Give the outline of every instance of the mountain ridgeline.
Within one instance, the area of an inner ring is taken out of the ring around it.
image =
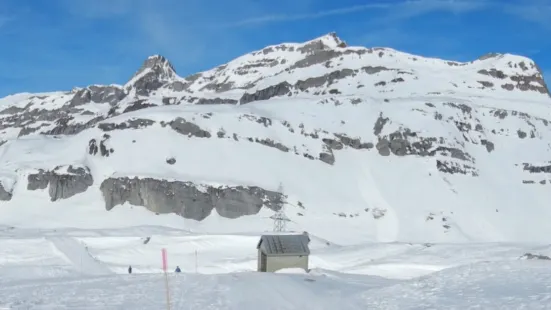
[[[449,61],[412,55],[388,48],[350,47],[333,32],[308,42],[277,44],[242,56],[210,70],[180,78],[167,58],[159,55],[149,57],[125,85],[93,85],[64,92],[14,94],[0,100],[0,207],[21,205],[34,192],[46,204],[69,200],[102,205],[108,211],[126,204],[142,206],[155,213],[174,213],[200,222],[215,212],[222,217],[231,219],[258,214],[264,208],[278,211],[284,198],[295,206],[292,217],[297,221],[315,221],[309,214],[321,214],[335,220],[363,221],[378,239],[398,240],[421,229],[429,229],[445,239],[450,235],[468,239],[479,231],[467,225],[474,217],[497,232],[493,239],[510,239],[513,233],[502,213],[531,220],[549,212],[551,172],[551,96],[540,69],[530,58],[508,54],[488,54],[470,62]],[[530,202],[527,210],[517,211],[519,204]],[[284,184],[285,194],[275,190],[280,182]],[[377,229],[378,223],[398,229]],[[514,199],[502,200],[514,192]]]

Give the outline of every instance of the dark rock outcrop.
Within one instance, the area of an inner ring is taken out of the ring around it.
[[[173,157],[166,159],[166,163],[167,163],[171,165],[175,164],[176,163],[176,159]]]
[[[56,121],[56,125],[53,129],[40,133],[46,135],[75,135],[87,129],[94,127],[96,124],[104,119],[104,117],[99,116],[84,123],[68,123],[74,117],[61,118]]]
[[[374,147],[373,143],[368,142],[367,143],[363,142],[362,142],[360,138],[351,138],[344,134],[339,134],[335,133],[334,135],[338,138],[343,145],[356,149],[369,149]]]
[[[289,150],[290,149],[286,146],[278,142],[276,142],[268,138],[264,139],[255,138],[254,142],[277,149],[283,152],[288,152]]]
[[[102,138],[99,143],[99,145],[96,139],[92,139],[89,141],[88,148],[88,153],[91,155],[95,155],[99,152],[102,157],[108,157],[111,155],[110,154],[114,153],[114,149],[107,146],[107,141],[108,141],[110,137],[108,134],[104,134]]]
[[[97,127],[103,131],[121,130],[128,129],[138,129],[147,127],[152,125],[156,122],[155,121],[147,119],[142,119],[140,118],[136,119],[131,119],[119,124],[111,123],[100,123]]]
[[[526,253],[520,257],[520,259],[537,260],[551,260],[551,257],[544,255],[528,253]]]
[[[259,90],[252,94],[248,93],[243,94],[239,101],[241,105],[242,104],[250,103],[254,101],[265,100],[275,97],[286,95],[290,93],[293,86],[287,82],[281,82],[281,83]]]
[[[95,103],[109,103],[110,105],[114,105],[119,102],[127,96],[123,89],[115,86],[93,85],[86,88],[78,90],[73,97],[69,103],[69,107],[75,107],[92,102]]]
[[[333,165],[335,162],[335,158],[333,153],[330,149],[329,152],[324,152],[319,154],[319,159],[323,162],[328,163],[326,164]]]
[[[199,98],[196,102],[196,104],[203,105],[212,105],[227,104],[234,105],[238,103],[238,101],[234,99],[220,98]]]
[[[44,127],[49,127],[50,129],[39,133],[46,135],[74,135],[79,133],[86,129],[94,127],[100,121],[104,118],[102,115],[83,122],[75,122],[73,114],[83,112],[83,109],[73,108],[68,105],[63,106],[57,109],[47,109],[35,108],[31,103],[24,108],[18,108],[14,109],[8,108],[1,112],[9,116],[0,118],[0,129],[11,128],[21,128],[19,136],[23,136],[37,131]]]
[[[326,85],[328,86],[332,84],[336,81],[340,79],[355,75],[355,71],[350,69],[341,69],[343,70],[334,71],[325,75],[316,77],[312,77],[305,80],[300,80],[296,82],[294,86],[299,90],[304,91],[310,88],[317,88]]]
[[[522,91],[536,91],[540,93],[549,95],[549,91],[546,84],[543,79],[541,75],[532,75],[530,76],[518,75],[516,76],[511,76],[510,79],[516,83],[515,87]]]
[[[494,143],[485,139],[482,139],[481,142],[482,145],[484,145],[489,153],[493,151],[495,148]]]
[[[469,154],[458,148],[446,145],[444,138],[428,137],[421,137],[407,128],[393,132],[387,136],[380,136],[376,148],[381,156],[388,156],[392,154],[396,156],[406,156],[413,155],[427,157],[439,157],[436,162],[438,170],[447,173],[452,173],[470,174],[473,176],[478,176],[478,172],[474,166],[474,159]],[[460,161],[458,162],[447,160],[441,157],[449,157],[454,160]],[[487,143],[486,147],[489,147]]]
[[[340,142],[333,139],[327,138],[323,138],[322,140],[330,149],[335,150],[339,150],[343,149],[344,145]]]
[[[137,95],[146,96],[172,81],[172,79],[177,75],[172,65],[165,57],[158,55],[154,55],[145,60],[142,66],[135,74],[132,79],[134,79],[131,87],[134,88]]]
[[[200,138],[210,138],[211,136],[210,132],[202,129],[197,125],[195,123],[189,122],[182,118],[178,117],[169,123],[170,127],[175,131],[183,135],[190,136],[194,136]]]
[[[147,102],[147,100],[141,99],[143,100],[138,100],[134,102],[124,109],[123,113],[126,113],[143,109],[150,107],[154,107],[158,105]]]
[[[0,201],[7,201],[11,200],[12,196],[12,192],[5,189],[2,183],[0,183]]]
[[[478,71],[479,74],[481,74],[493,77],[493,78],[504,79],[508,76],[502,71],[493,68],[489,70],[483,69]]]
[[[544,166],[536,165],[532,165],[527,163],[523,163],[523,170],[527,171],[530,173],[551,173],[551,165],[542,165]]]
[[[384,118],[382,113],[380,113],[380,114],[376,121],[374,125],[373,131],[374,135],[379,135],[382,131],[385,125],[389,122],[389,118],[385,117]]]
[[[103,181],[100,187],[104,197],[106,210],[110,210],[116,206],[127,202],[132,205],[142,206],[153,212],[162,213],[176,213],[186,218],[200,221],[204,219],[215,209],[222,216],[228,218],[236,218],[247,215],[257,214],[263,206],[267,207],[273,210],[279,210],[283,196],[281,193],[267,190],[254,186],[246,187],[242,186],[230,187],[223,186],[217,187],[189,182],[161,180],[150,178],[110,178]]]
[[[29,174],[28,179],[27,189],[31,190],[46,189],[49,185],[49,194],[52,201],[69,198],[77,194],[85,192],[93,183],[93,178],[88,167],[74,167],[71,165],[67,167],[59,166],[51,171],[47,171],[40,169],[37,173]],[[62,172],[65,167],[66,171]]]

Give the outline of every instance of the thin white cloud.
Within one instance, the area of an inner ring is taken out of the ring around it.
[[[98,19],[116,17],[129,13],[136,4],[136,0],[93,0],[89,1],[79,0],[64,0],[65,8],[72,14],[76,16],[94,19]]]
[[[405,19],[435,11],[449,11],[457,14],[479,9],[487,6],[490,2],[483,0],[474,1],[466,0],[405,0],[407,1],[387,2],[379,2],[321,11],[307,13],[293,14],[279,14],[256,17],[245,19],[224,25],[227,27],[236,27],[257,24],[262,24],[301,20],[318,19],[330,16],[344,15],[371,10],[385,10],[384,18],[395,20]]]
[[[359,5],[317,12],[300,14],[286,14],[268,15],[246,19],[236,22],[223,25],[229,27],[235,27],[256,24],[290,21],[313,19],[317,19],[330,16],[349,14],[374,9],[383,9],[391,7],[393,4],[377,3],[373,3],[371,4]]]
[[[366,4],[327,10],[304,13],[288,13],[265,15],[249,18],[242,19],[234,22],[216,25],[224,27],[237,27],[294,21],[319,19],[331,16],[344,15],[373,10],[377,10],[381,11],[381,15],[372,21],[388,23],[405,20],[433,12],[447,12],[455,14],[462,14],[485,9],[489,9],[509,13],[526,20],[532,21],[551,28],[551,3],[547,0],[524,0],[520,2],[508,3],[501,0],[403,0],[401,1],[389,1],[373,2]]]
[[[551,30],[551,3],[538,0],[532,0],[531,2],[527,1],[524,5],[507,5],[503,7],[505,12],[523,19],[532,22],[539,24]]]
[[[172,59],[176,58],[180,64],[194,63],[197,59],[201,59],[206,48],[205,41],[201,37],[202,34],[185,27],[185,25],[167,16],[153,7],[148,10],[141,11],[138,16],[140,30],[147,38],[145,43],[154,47],[162,54],[166,54]]]
[[[408,1],[396,2],[392,8],[377,20],[388,23],[403,20],[434,12],[448,12],[456,14],[461,14],[486,8],[490,5],[490,2],[482,0],[483,1],[451,0],[416,0],[412,1]]]

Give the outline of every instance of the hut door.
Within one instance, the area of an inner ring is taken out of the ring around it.
[[[266,254],[262,253],[261,254],[260,271],[262,272],[266,272],[267,270],[267,258]]]

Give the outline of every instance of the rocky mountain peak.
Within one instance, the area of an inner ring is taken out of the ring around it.
[[[158,69],[159,68],[163,69],[164,73],[168,74],[169,75],[173,75],[176,73],[173,66],[172,65],[164,56],[160,55],[156,54],[158,55],[153,55],[148,57],[144,62],[142,66],[138,72],[142,71],[148,68],[154,70]]]
[[[331,46],[343,48],[348,46],[347,45],[346,42],[339,37],[336,33],[337,32],[331,32],[319,38],[327,44]]]
[[[171,63],[162,55],[154,55],[148,57],[143,63],[139,70],[138,70],[125,86],[128,91],[133,88],[136,90],[136,94],[146,96],[151,92],[159,88],[176,77],[178,76]]]
[[[310,53],[322,50],[328,50],[347,47],[346,43],[338,37],[335,32],[332,32],[312,40],[305,42],[302,47],[297,49],[303,53]]]

